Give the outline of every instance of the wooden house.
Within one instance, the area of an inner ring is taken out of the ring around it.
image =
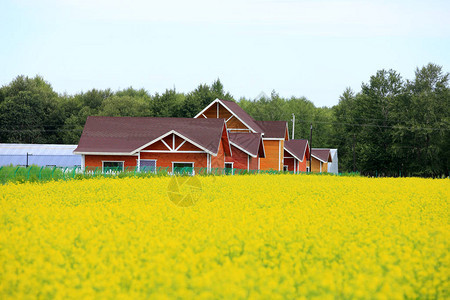
[[[288,129],[286,121],[256,121],[249,115],[237,104],[231,101],[216,99],[195,116],[194,118],[207,119],[215,118],[224,119],[229,133],[260,133],[262,137],[263,145],[265,152],[265,157],[260,157],[259,169],[264,170],[273,170],[280,171],[283,169],[284,155],[284,141],[288,140]]]
[[[261,134],[259,133],[252,133],[230,132],[229,135],[229,139],[231,147],[232,152],[232,156],[226,157],[225,162],[225,168],[230,169],[238,169],[250,171],[251,170],[259,170],[260,159],[265,157],[265,152]]]
[[[285,121],[255,121],[260,127],[263,133],[264,133],[263,138],[264,147],[266,156],[260,160],[260,170],[271,170],[282,171],[284,164],[284,142],[289,140],[287,122]]]
[[[224,119],[159,118],[139,117],[98,117],[88,117],[77,148],[74,150],[74,154],[80,154],[82,158],[82,166],[84,170],[86,166],[98,168],[104,171],[110,168],[124,169],[137,167],[137,169],[162,167],[171,170],[183,167],[199,169],[224,168],[226,158],[231,156],[231,149]]]
[[[332,162],[332,157],[330,151],[330,149],[316,148],[312,148],[311,151],[311,171],[314,172],[320,173],[324,172],[328,172],[328,166],[327,166],[329,162]],[[309,162],[308,160],[307,165],[309,168]]]
[[[302,172],[306,172],[308,167],[307,162],[310,154],[310,150],[308,140],[302,139],[296,139],[294,140],[289,140],[284,142],[284,166],[283,170],[292,172],[297,173]]]

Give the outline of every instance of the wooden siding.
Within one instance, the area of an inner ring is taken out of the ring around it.
[[[228,162],[233,162],[233,168],[247,170],[248,166],[250,170],[258,170],[258,159],[256,156],[255,158],[250,156],[246,153],[237,148],[232,145],[231,144],[232,153],[232,157],[226,157],[225,161]]]
[[[249,156],[249,169],[252,170],[258,170],[258,157],[253,157]]]
[[[213,105],[202,114],[208,118],[217,118],[217,104],[215,104]],[[199,118],[204,118],[204,116],[200,115]]]
[[[247,154],[239,149],[232,145],[231,144],[232,156],[230,157],[226,157],[226,162],[233,162],[233,168],[238,169],[247,169],[247,160],[248,154]]]
[[[219,147],[218,155],[216,156],[211,156],[211,168],[224,168],[225,166],[225,157],[223,144],[223,140],[221,139]]]
[[[101,171],[102,165],[102,161],[124,161],[124,168],[129,167],[127,168],[136,167],[137,163],[138,156],[130,156],[108,155],[85,155],[85,166],[88,167],[98,167]]]
[[[161,167],[165,168],[169,167],[170,171],[172,167],[172,162],[193,162],[195,168],[207,168],[207,153],[141,153],[141,159],[153,159],[157,160],[156,163],[156,168]]]
[[[205,151],[201,149],[187,141],[177,150],[180,151]]]
[[[306,167],[310,165],[308,164],[307,163],[307,159],[308,158],[304,157],[303,162],[298,161],[297,164],[298,162],[298,171],[301,172],[306,172]]]
[[[296,162],[295,161],[296,168],[296,172],[306,172],[306,167],[309,166],[309,161],[307,164],[307,159],[306,154],[303,158],[303,161],[300,161],[291,156],[287,151],[284,151],[284,165],[288,165],[288,170],[290,171],[294,171],[294,159]]]
[[[217,106],[219,106],[219,118],[224,118],[222,119],[228,120],[232,115],[223,105],[215,103],[203,113],[203,115],[198,116],[198,118],[204,118],[204,114],[207,118],[217,118]],[[251,132],[251,130],[241,122],[234,116],[227,122],[226,123],[227,127],[230,131],[237,132]],[[245,131],[243,130],[232,130],[235,129],[246,129]]]
[[[322,163],[322,171],[323,173],[324,171],[324,167],[322,162],[317,159],[313,157],[311,157],[312,161],[311,166],[312,172],[319,173],[321,172],[320,170],[320,166]],[[307,166],[309,166],[309,161],[308,164]]]
[[[175,150],[184,140],[184,139],[176,135],[175,136]]]
[[[288,167],[288,171],[292,172],[296,172],[295,168],[294,170],[294,165],[295,165],[294,161],[298,161],[297,162],[299,161],[293,157],[284,157],[284,165],[287,165]]]
[[[232,115],[226,108],[221,105],[219,105],[219,118],[224,118],[226,120],[232,116]]]
[[[265,151],[265,158],[260,158],[260,169],[263,170],[270,170],[270,169],[278,171],[279,170],[283,170],[284,146],[284,140],[263,140]],[[281,142],[281,147],[280,145]]]
[[[240,121],[235,117],[232,117],[226,124],[228,129],[245,129],[249,130],[250,129],[246,126]],[[245,132],[243,131],[236,131],[239,132]]]
[[[167,151],[169,150],[166,145],[164,145],[162,141],[158,141],[145,148],[142,150],[163,150]],[[170,143],[169,146],[171,146]]]
[[[158,141],[143,149],[144,150],[160,150],[169,151],[169,150],[165,144],[162,141]],[[203,151],[203,150],[194,145],[187,141],[177,150],[182,151]],[[173,147],[173,134],[168,136],[163,139],[168,145],[169,147]],[[175,136],[175,150],[184,140],[176,135]]]

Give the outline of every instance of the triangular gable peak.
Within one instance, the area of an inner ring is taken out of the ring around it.
[[[311,152],[311,156],[324,163],[331,162],[332,162],[332,155],[331,157],[330,149],[317,148],[313,148]]]
[[[208,153],[214,156],[218,153],[213,153],[209,151],[205,148],[190,140],[179,133],[173,130],[169,132],[146,144],[135,151],[136,152],[154,152],[185,153]]]
[[[308,140],[290,140],[284,143],[285,158],[286,157],[293,157],[301,162],[303,162],[304,158],[308,159],[310,150],[309,149],[309,144]],[[292,147],[295,147],[294,150]]]
[[[239,105],[233,102],[219,99],[216,99],[193,118],[221,118],[225,119],[226,125],[228,130],[236,132],[261,132],[261,129],[247,113],[239,107]]]

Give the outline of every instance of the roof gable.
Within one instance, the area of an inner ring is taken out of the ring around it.
[[[297,139],[295,140],[289,140],[284,142],[284,146],[285,150],[295,158],[300,161],[302,162],[305,157],[309,152],[308,149],[309,149],[309,145],[307,140],[303,139]]]
[[[331,156],[330,149],[318,148],[312,148],[311,152],[311,156],[323,162],[332,162],[332,158]]]
[[[204,113],[215,104],[221,105],[237,119],[244,125],[253,132],[263,132],[259,126],[252,117],[245,112],[236,102],[219,99],[216,99],[212,102],[205,108],[193,118],[205,117]],[[220,117],[219,113],[217,117]]]
[[[242,151],[253,157],[257,157],[258,156],[264,158],[265,154],[264,146],[262,142],[262,137],[260,133],[236,133],[230,132],[229,135],[230,143],[237,148]]]

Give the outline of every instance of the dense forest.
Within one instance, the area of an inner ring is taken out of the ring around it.
[[[73,95],[59,94],[54,91],[51,85],[39,76],[33,78],[18,76],[10,83],[0,88],[0,143],[40,143],[77,144],[86,120],[89,115],[118,116],[192,117],[212,101],[217,98],[235,101],[256,120],[288,120],[291,134],[292,114],[295,114],[295,139],[309,139],[311,123],[313,128],[312,147],[338,148],[340,171],[358,171],[365,174],[420,176],[432,176],[449,175],[450,139],[450,98],[449,73],[444,72],[441,66],[429,64],[421,68],[417,68],[413,80],[404,79],[395,70],[381,70],[362,83],[359,93],[347,88],[339,98],[339,103],[332,107],[317,107],[305,97],[282,98],[274,90],[270,96],[256,99],[235,98],[225,90],[219,79],[210,85],[202,84],[189,93],[181,93],[169,88],[163,93],[150,94],[147,90],[129,88],[117,91],[94,89]]]

